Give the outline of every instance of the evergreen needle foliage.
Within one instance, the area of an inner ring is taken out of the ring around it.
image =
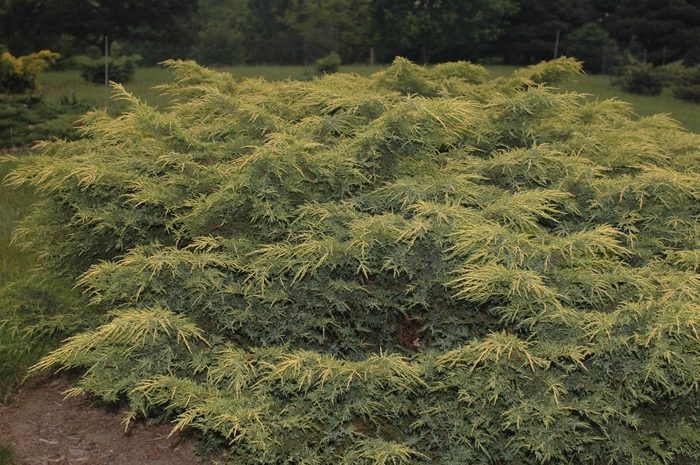
[[[117,96],[130,102],[130,111],[115,119],[98,110],[85,115],[83,140],[45,143],[40,153],[24,158],[5,182],[35,186],[45,198],[16,232],[15,241],[41,253],[44,270],[72,278],[105,314],[103,320],[78,333],[36,365],[35,369],[82,367],[88,370],[74,389],[132,405],[128,419],[154,415],[173,420],[176,429],[197,428],[210,443],[226,446],[237,464],[537,464],[676,464],[700,462],[700,223],[700,136],[686,132],[667,116],[635,119],[622,101],[589,101],[582,95],[554,92],[549,86],[580,70],[580,63],[565,58],[545,63],[487,82],[482,68],[464,62],[425,69],[399,57],[390,68],[369,78],[337,73],[309,82],[239,81],[188,62],[170,61],[178,78],[162,88],[176,101],[167,112],[158,112],[117,87]]]

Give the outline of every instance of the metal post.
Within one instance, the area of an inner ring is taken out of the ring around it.
[[[105,107],[109,106],[108,105],[109,97],[109,88],[108,67],[108,58],[109,54],[108,45],[108,36],[105,36]]]
[[[557,30],[556,35],[555,45],[554,52],[554,59],[556,59],[558,55],[558,50],[560,34],[560,30]]]

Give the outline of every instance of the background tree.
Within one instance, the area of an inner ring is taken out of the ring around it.
[[[71,38],[85,45],[94,45],[103,48],[105,35],[111,41],[118,40],[149,41],[180,43],[192,40],[185,23],[196,10],[199,0],[162,0],[155,2],[148,0],[136,0],[127,2],[108,0],[8,0],[0,18],[0,22],[10,53],[25,53],[52,45],[60,37]]]
[[[553,58],[556,34],[559,29],[563,41],[567,33],[574,30],[592,20],[596,15],[596,11],[590,0],[565,0],[554,2],[543,0],[518,0],[518,12],[510,16],[508,26],[504,28],[504,32],[488,49],[489,55],[502,57],[507,64],[529,64]]]
[[[49,48],[67,56],[84,54],[90,45],[103,49],[104,36],[122,43],[124,53],[142,55],[144,64],[153,64],[168,58],[191,58],[210,64],[260,63],[295,64],[312,61],[332,51],[337,51],[345,63],[366,61],[370,47],[374,47],[377,62],[389,62],[399,55],[424,63],[495,58],[510,64],[529,64],[552,58],[557,30],[561,36],[560,53],[575,54],[584,59],[587,68],[599,73],[596,55],[604,44],[612,44],[596,24],[603,28],[621,47],[631,49],[641,60],[646,49],[648,61],[658,64],[683,58],[688,66],[700,61],[700,0],[563,0],[556,2],[540,0],[177,0],[120,2],[111,0],[0,0],[0,41],[15,55],[23,55]],[[317,45],[314,57],[305,52],[305,43]],[[329,43],[323,44],[324,31],[331,36]]]
[[[507,18],[517,11],[517,4],[510,0],[479,0],[467,2],[456,0],[419,0],[412,2],[401,0],[375,0],[375,42],[383,60],[389,60],[395,55],[402,55],[423,63],[465,59],[476,60],[486,45],[504,32]]]
[[[696,0],[619,0],[614,10],[605,21],[606,28],[617,42],[624,47],[636,46],[638,56],[646,50],[646,59],[658,65],[664,61],[668,62],[689,57],[691,62],[696,60],[692,58],[700,48],[700,1]]]
[[[199,11],[195,18],[197,33],[193,56],[197,61],[206,64],[239,64],[246,61],[247,53],[245,41],[247,33],[246,28],[251,16],[247,0],[200,0]]]
[[[319,42],[319,56],[311,59],[319,58],[333,51],[338,52],[345,62],[357,62],[366,60],[368,56],[370,33],[371,33],[373,0],[292,0],[290,6],[281,16],[280,21],[308,41]],[[332,40],[322,44],[324,32],[333,34],[337,32],[338,46],[337,51]]]
[[[291,0],[258,0],[253,2],[247,2],[250,13],[247,29],[247,35],[246,40],[248,52],[248,62],[252,64],[270,63],[285,64],[300,64],[303,59],[303,42],[299,34],[283,22],[279,20],[292,5]]]

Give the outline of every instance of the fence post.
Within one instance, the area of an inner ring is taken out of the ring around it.
[[[105,107],[109,106],[108,105],[109,95],[109,90],[108,69],[108,57],[109,53],[108,48],[108,36],[105,36]]]

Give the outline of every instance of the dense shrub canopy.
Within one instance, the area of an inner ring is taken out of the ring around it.
[[[21,94],[31,92],[39,88],[37,81],[38,76],[58,59],[61,55],[47,50],[41,50],[40,52],[32,53],[26,56],[14,57],[8,52],[3,52],[0,58],[0,92],[12,94]]]
[[[102,323],[67,340],[36,367],[87,367],[75,390],[131,403],[131,418],[164,413],[180,428],[193,427],[229,448],[237,463],[351,464],[450,463],[691,463],[700,460],[698,396],[700,339],[700,224],[700,139],[666,116],[636,119],[622,101],[594,101],[547,87],[580,70],[578,62],[562,59],[521,70],[510,77],[488,80],[483,68],[462,62],[425,69],[398,58],[390,68],[369,78],[337,73],[311,82],[237,81],[189,62],[171,62],[178,79],[163,88],[175,98],[174,106],[162,113],[119,91],[132,104],[129,112],[115,120],[99,110],[84,117],[85,139],[44,144],[42,153],[24,159],[9,182],[34,184],[46,197],[20,229],[16,240],[43,253],[44,267],[72,276],[105,314]]]

